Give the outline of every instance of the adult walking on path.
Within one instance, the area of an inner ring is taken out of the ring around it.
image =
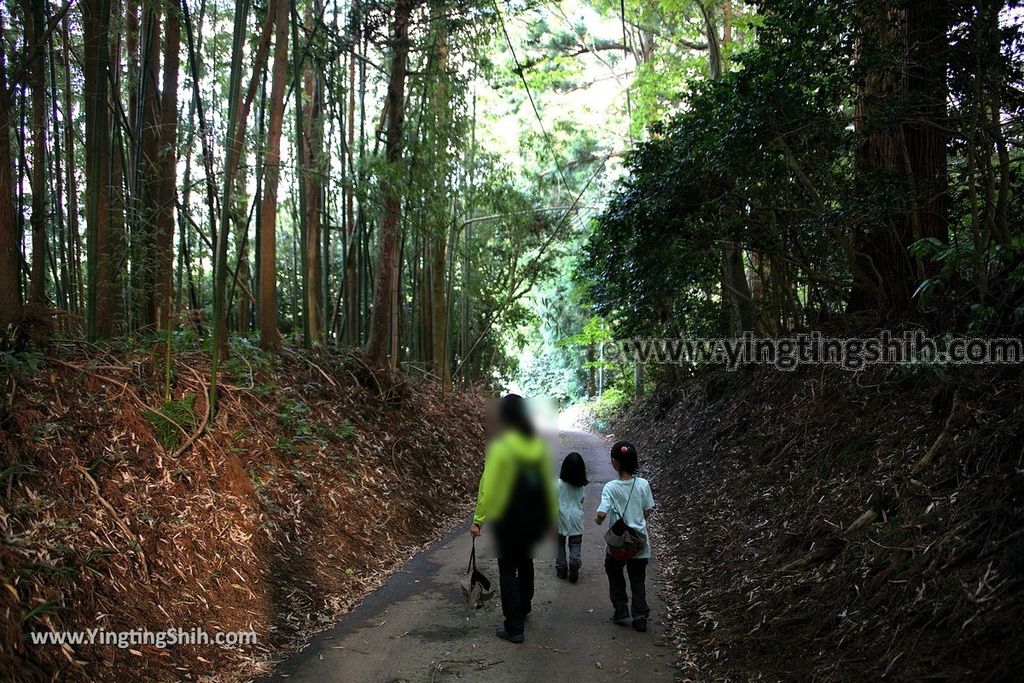
[[[524,643],[525,618],[531,612],[534,593],[533,551],[536,544],[551,528],[558,515],[558,502],[555,490],[551,455],[546,441],[538,435],[528,413],[524,398],[515,394],[508,394],[498,402],[492,429],[496,432],[489,445],[482,474],[471,533],[474,539],[480,536],[485,523],[493,529],[498,555],[500,595],[504,622],[496,631],[496,637],[515,643]]]

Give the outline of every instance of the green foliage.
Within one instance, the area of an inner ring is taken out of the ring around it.
[[[259,372],[272,370],[275,359],[273,355],[266,352],[261,349],[244,336],[234,336],[229,339],[229,357],[224,361],[223,370],[237,381],[253,387],[255,375]]]
[[[843,38],[835,33],[844,21],[842,13],[820,13],[793,5],[778,7],[759,35],[759,46],[737,57],[743,69],[694,85],[686,111],[654,127],[652,140],[640,146],[629,162],[632,171],[598,221],[579,271],[601,315],[622,318],[619,328],[627,334],[711,334],[723,332],[719,293],[721,244],[736,241],[751,248],[810,254],[809,269],[835,271],[833,250],[824,245],[827,221],[852,220],[861,201],[852,190],[843,155],[853,147],[845,121],[835,116],[854,89]],[[786,163],[785,148],[795,150],[812,182],[824,192],[834,191],[835,203],[820,208],[798,183]],[[831,292],[831,302],[839,302],[840,292]],[[799,250],[792,235],[800,235]]]
[[[167,401],[157,410],[151,410],[144,412],[143,416],[153,427],[156,440],[162,445],[165,450],[172,450],[178,447],[185,438],[182,432],[190,433],[198,426],[199,418],[195,412],[195,395],[188,394],[181,399]]]
[[[618,388],[608,388],[592,404],[593,419],[595,428],[602,430],[610,429],[618,418],[630,403],[630,394]]]
[[[270,396],[279,390],[278,386],[272,383],[263,383],[254,386],[253,392],[261,396]]]
[[[606,321],[597,316],[592,316],[583,326],[581,332],[566,339],[563,344],[588,348],[599,345],[611,339],[612,336],[610,328]],[[584,367],[599,367],[600,361],[592,361]]]
[[[172,347],[179,352],[190,350],[197,350],[203,348],[203,340],[193,328],[178,328],[173,331],[172,336]],[[157,342],[163,342],[162,338],[154,340]]]
[[[22,619],[20,623],[24,624],[48,614],[56,612],[59,607],[59,602],[55,599],[48,599],[29,610]]]
[[[565,363],[563,354],[545,348],[537,355],[531,357],[518,368],[519,378],[518,383],[524,393],[529,396],[546,396],[563,403],[578,397],[581,392],[575,369]]]
[[[570,281],[571,255],[559,260],[556,274],[539,285],[531,303],[533,314],[524,329],[524,334],[528,341],[521,353],[523,360],[518,370],[517,384],[529,395],[550,397],[564,404],[576,400],[586,393],[586,350],[565,341],[578,335],[581,328],[586,326],[585,314],[578,291]]]
[[[726,290],[722,286],[724,252],[738,249],[748,281],[760,280],[759,318],[764,329],[793,329],[840,317],[875,276],[870,267],[884,267],[884,255],[865,267],[865,251],[900,226],[936,191],[898,165],[866,164],[863,151],[876,135],[893,135],[920,120],[920,103],[910,94],[862,95],[866,74],[902,73],[907,66],[904,42],[887,48],[876,39],[886,20],[864,21],[883,10],[840,1],[815,3],[773,0],[749,27],[757,26],[756,41],[734,55],[734,68],[715,80],[692,79],[676,113],[651,126],[651,137],[628,158],[629,172],[596,222],[576,273],[598,315],[615,321],[615,333],[636,336],[717,336],[730,333]],[[999,139],[965,111],[985,111],[982,92],[1002,103],[1002,118],[1011,120],[1024,104],[1017,93],[1022,64],[1020,20],[1007,21],[994,50],[970,31],[989,31],[985,9],[964,5],[950,19],[950,45],[937,45],[934,58],[948,62],[951,139],[980,140],[972,151],[949,145],[949,238],[923,238],[905,254],[909,268],[923,274],[913,306],[967,313],[953,324],[977,330],[1021,322],[1020,284],[1013,285],[1010,265],[1018,266],[1024,219],[1008,210],[1021,202],[1016,191],[1005,196],[1005,232],[994,223],[1001,200],[991,197],[993,184],[1004,178],[1012,188],[1024,188],[1018,148],[1012,143],[1004,169],[997,172]],[[866,101],[871,119],[856,118]],[[977,163],[985,164],[985,182],[980,178]],[[1019,137],[1019,129],[1007,128],[1007,135]],[[983,201],[986,181],[991,198]]]
[[[291,436],[302,438],[309,436],[312,432],[308,419],[310,408],[305,402],[295,399],[285,399],[281,404],[280,410],[276,415],[282,426]]]
[[[83,563],[85,570],[97,576],[103,576],[103,574],[95,565],[98,561],[114,554],[114,551],[103,549],[89,551]]]
[[[266,483],[261,475],[265,472],[269,476],[273,476],[276,472],[274,465],[267,463],[259,465],[252,465],[245,468],[251,482],[258,492],[262,493]]]
[[[543,282],[553,275],[564,246],[551,239],[551,232],[559,230],[569,235],[562,214],[538,210],[538,198],[519,189],[510,169],[502,167],[501,160],[490,155],[481,155],[476,171],[481,177],[475,200],[480,214],[465,221],[461,227],[463,237],[459,256],[463,265],[453,295],[466,306],[462,311],[469,345],[476,343],[465,363],[470,376],[484,378],[489,373],[497,385],[516,373],[516,349],[524,340],[523,329],[531,319],[529,309],[522,299],[535,284]]]
[[[29,376],[33,375],[37,372],[44,361],[44,357],[41,353],[30,351],[24,351],[4,350],[0,352],[0,377],[7,375],[18,376],[16,375]]]
[[[353,438],[356,433],[355,427],[349,421],[344,421],[336,425],[328,422],[319,422],[314,426],[313,431],[314,435],[318,438],[325,441],[337,443],[347,441]]]

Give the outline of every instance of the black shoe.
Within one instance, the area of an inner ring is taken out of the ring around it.
[[[632,625],[634,629],[638,632],[643,633],[647,631],[647,621],[644,617],[640,619],[636,619],[632,621]]]
[[[579,572],[577,568],[571,568],[568,572],[568,579],[570,583],[577,583],[579,579]]]
[[[524,634],[520,633],[515,635],[507,633],[504,627],[497,627],[495,634],[498,638],[512,643],[519,644],[524,642]]]
[[[566,579],[568,575],[567,569],[563,568],[556,568],[556,574],[559,579]]]
[[[630,619],[630,615],[628,610],[617,610],[611,618],[612,621],[621,624]]]

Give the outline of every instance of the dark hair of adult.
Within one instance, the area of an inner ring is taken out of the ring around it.
[[[611,458],[616,462],[619,473],[626,472],[630,474],[635,474],[638,469],[638,456],[635,448],[631,443],[624,441],[619,441],[614,444],[611,449]]]
[[[524,436],[531,437],[535,435],[536,431],[529,416],[525,401],[522,396],[515,394],[507,394],[500,399],[498,407],[498,418],[506,425],[514,429]]]
[[[559,478],[572,486],[581,487],[588,485],[585,463],[581,454],[577,452],[571,452],[562,461]]]

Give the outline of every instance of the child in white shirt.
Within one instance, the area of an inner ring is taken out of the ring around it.
[[[562,463],[559,477],[556,482],[559,507],[558,524],[558,552],[556,562],[556,573],[559,578],[569,580],[572,584],[578,581],[581,562],[581,550],[582,542],[584,489],[587,483],[585,463],[580,453],[571,451],[565,458]],[[566,548],[567,544],[569,557],[566,561]]]
[[[639,632],[645,632],[650,610],[646,600],[646,571],[651,553],[649,537],[647,533],[647,520],[654,506],[650,485],[646,479],[635,476],[638,466],[637,452],[632,444],[623,441],[615,444],[611,451],[611,463],[620,476],[605,484],[595,521],[601,525],[607,517],[611,526],[621,519],[629,527],[643,534],[645,538],[644,546],[629,557],[614,557],[606,548],[605,569],[608,578],[610,595],[614,610],[612,620],[617,623],[623,623],[632,618],[632,626]],[[628,577],[632,600],[631,610],[624,575],[624,569]]]

